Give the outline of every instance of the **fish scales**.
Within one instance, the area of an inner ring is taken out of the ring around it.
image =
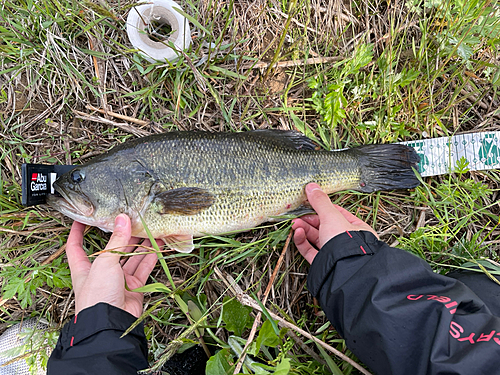
[[[326,151],[300,151],[279,145],[270,144],[260,140],[231,136],[221,137],[217,132],[211,137],[203,133],[187,133],[185,138],[172,141],[163,139],[152,141],[136,147],[135,155],[148,169],[155,170],[158,178],[171,189],[186,187],[208,188],[215,197],[215,201],[212,206],[196,215],[184,216],[159,214],[154,210],[147,210],[144,217],[152,233],[169,233],[184,234],[193,233],[196,237],[208,233],[229,232],[253,227],[273,216],[277,216],[300,206],[305,200],[303,187],[309,182],[317,182],[328,192],[354,188],[359,179],[359,166],[355,159],[345,154],[332,154]]]
[[[274,216],[282,215],[299,207],[306,199],[304,188],[307,183],[316,182],[328,193],[350,189],[368,192],[382,189],[409,188],[416,186],[418,182],[411,168],[416,165],[418,157],[413,149],[399,145],[373,145],[342,151],[315,150],[315,146],[309,139],[297,132],[267,130],[238,133],[174,132],[161,134],[129,141],[60,177],[54,185],[61,197],[52,197],[49,201],[52,206],[76,220],[113,231],[114,217],[123,211],[132,218],[133,235],[146,238],[140,215],[155,238],[163,238],[179,251],[191,251],[192,237],[208,234],[220,234],[252,228]],[[102,186],[105,180],[108,186]]]

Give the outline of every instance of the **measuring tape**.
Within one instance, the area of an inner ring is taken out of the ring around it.
[[[500,169],[500,131],[454,135],[456,136],[427,139],[415,141],[400,142],[400,143],[413,147],[420,157],[420,161],[418,165],[418,171],[422,177],[441,175],[449,173],[456,169],[458,161],[463,158],[468,162],[467,168],[472,171],[498,169]]]

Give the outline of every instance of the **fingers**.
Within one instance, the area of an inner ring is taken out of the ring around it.
[[[157,262],[158,258],[156,253],[152,253],[144,256],[144,257],[138,265],[133,275],[140,281],[141,286],[145,285],[148,278],[155,266]]]
[[[73,283],[75,290],[78,289],[82,282],[84,282],[90,270],[91,264],[83,248],[83,236],[85,228],[84,224],[74,221],[66,245],[66,253]]]
[[[306,222],[312,226],[316,228],[319,228],[320,225],[320,221],[318,215],[308,215],[300,217],[300,219]]]
[[[319,227],[319,221],[317,215],[312,216],[305,216],[301,218],[293,220],[292,229],[296,231],[299,228],[303,229],[305,233],[306,239],[313,245],[319,248],[319,232],[317,228],[309,223],[310,222],[317,223]]]
[[[148,278],[157,263],[158,258],[156,253],[152,253],[148,254],[144,254],[130,257],[122,268],[124,272],[129,288],[134,289],[145,285]],[[141,244],[147,247],[151,247],[151,241],[147,239]],[[143,248],[139,244],[137,251],[141,252],[148,250]],[[160,245],[161,240],[157,240],[158,247]]]
[[[132,248],[128,246],[131,240],[131,222],[129,217],[125,214],[121,214],[116,217],[115,222],[114,230],[112,235],[105,249],[110,250],[121,252],[126,252],[128,247],[128,252]],[[99,255],[94,262],[94,264],[111,267],[119,263],[120,259],[120,254],[116,254],[108,252],[103,254]]]
[[[136,250],[136,247],[131,245],[135,245],[139,243],[142,239],[138,237],[132,237],[128,245],[125,249],[125,252],[132,252]],[[120,259],[120,263],[122,267],[123,267],[130,258],[131,257],[125,257]]]
[[[130,275],[134,275],[138,267],[144,259],[148,254],[142,254],[140,255],[135,255],[127,257],[123,263],[122,268],[125,273]],[[147,248],[151,247],[151,243],[149,239],[146,239],[140,246],[139,244],[135,251],[141,253],[149,251]],[[162,246],[159,243],[160,240],[157,241],[158,246]]]
[[[140,243],[142,239],[143,238],[135,237],[131,237],[130,241],[129,241],[128,245],[136,245]],[[127,246],[124,252],[132,252],[135,248],[135,246]]]
[[[355,225],[364,224],[366,223],[342,207],[337,205],[334,205],[334,206],[343,216],[348,222]]]
[[[301,227],[299,227],[295,230],[293,239],[296,246],[299,251],[306,260],[310,265],[319,251],[307,240],[306,231]]]
[[[305,189],[307,196],[309,202],[313,208],[318,214],[319,220],[322,224],[334,223],[339,220],[343,220],[343,217],[338,210],[334,207],[329,198],[327,194],[322,191],[318,184],[314,183],[309,183]]]
[[[128,246],[129,244],[133,244],[138,242],[139,240],[135,238],[133,240],[131,237],[131,222],[129,217],[125,214],[121,214],[116,217],[115,222],[114,230],[112,235],[105,249],[123,252],[131,251],[132,247]],[[113,255],[115,254],[102,254],[105,255]],[[116,255],[118,257],[120,255]]]
[[[309,201],[311,205],[318,214],[318,224],[314,223],[314,227],[318,228],[319,234],[319,244],[318,248],[322,247],[328,240],[335,236],[348,230],[363,230],[370,231],[378,237],[377,233],[366,223],[341,207],[332,204],[327,194],[323,192],[318,184],[311,183],[307,185],[305,190]],[[313,218],[309,219],[303,219],[307,222],[312,222]]]

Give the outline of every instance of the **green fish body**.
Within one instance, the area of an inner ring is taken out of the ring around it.
[[[61,212],[78,221],[112,231],[115,217],[122,212],[131,216],[133,236],[147,237],[141,217],[154,237],[163,239],[178,251],[189,252],[193,249],[193,237],[211,234],[219,234],[250,229],[272,218],[297,209],[306,201],[304,186],[311,182],[317,182],[328,195],[337,191],[351,189],[365,192],[411,188],[419,184],[413,170],[420,159],[412,148],[401,145],[369,145],[342,151],[317,150],[315,144],[300,133],[292,131],[263,130],[239,133],[173,132],[150,136],[126,142],[63,175],[53,185],[60,196],[50,196],[48,203]]]

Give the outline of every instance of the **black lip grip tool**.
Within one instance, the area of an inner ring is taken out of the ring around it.
[[[46,198],[48,194],[55,194],[53,184],[57,177],[71,170],[77,166],[73,165],[55,165],[33,164],[22,164],[22,204],[25,206],[31,206],[46,203]]]

